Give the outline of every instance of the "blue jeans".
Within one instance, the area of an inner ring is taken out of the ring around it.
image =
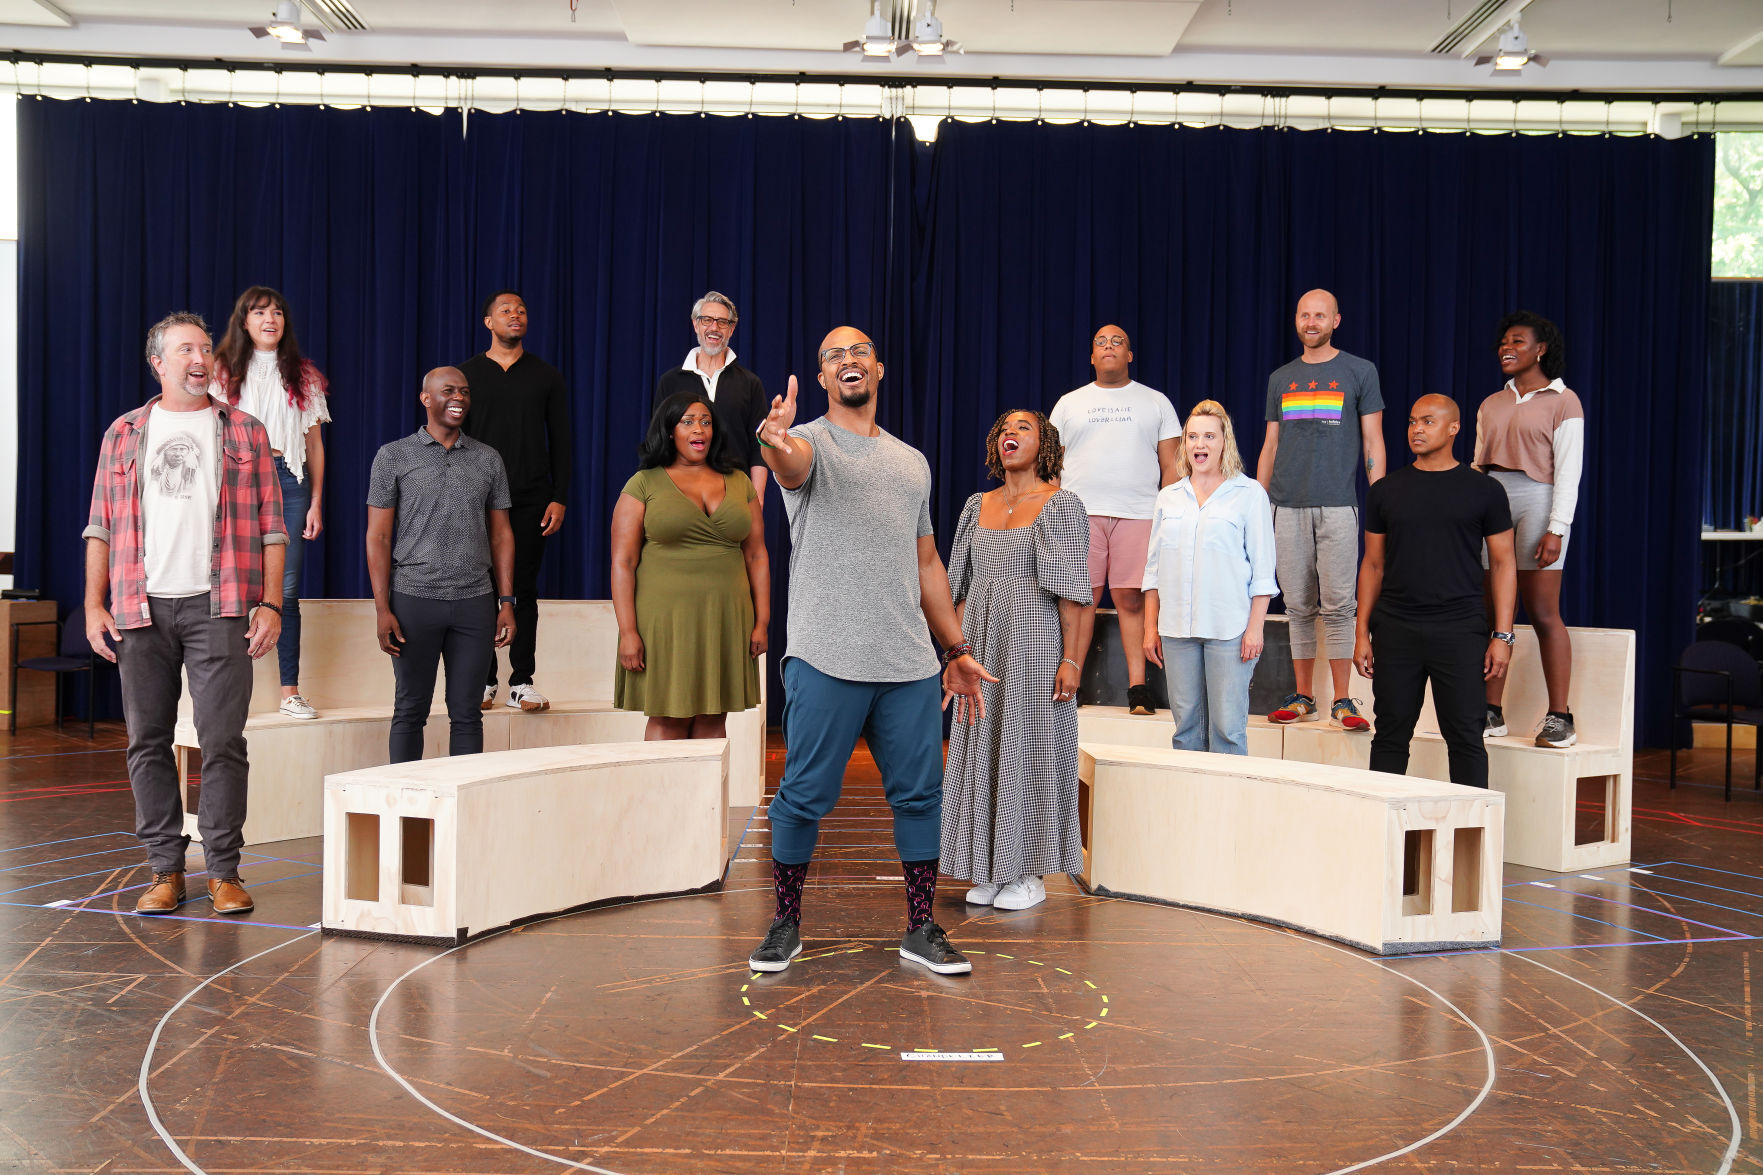
[[[1247,755],[1246,732],[1251,678],[1259,658],[1244,663],[1241,658],[1242,637],[1220,639],[1162,637],[1162,643],[1169,702],[1177,726],[1172,741],[1173,749]]]
[[[277,648],[281,684],[285,687],[297,686],[299,673],[301,622],[299,601],[305,542],[302,536],[310,501],[310,483],[296,480],[281,456],[276,456],[274,461],[282,492],[284,521],[287,532],[286,557],[283,580],[282,626]]]
[[[774,859],[785,864],[802,864],[812,859],[820,820],[832,810],[842,790],[843,778],[859,734],[866,738],[882,778],[884,792],[893,813],[895,843],[902,861],[928,861],[940,855],[943,769],[940,675],[909,682],[858,682],[828,676],[795,656],[783,663],[785,694],[783,729],[787,748],[784,775],[768,808]]]

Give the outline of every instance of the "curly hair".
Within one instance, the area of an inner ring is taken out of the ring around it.
[[[1496,348],[1511,327],[1520,326],[1530,329],[1538,343],[1544,345],[1545,349],[1538,361],[1544,375],[1551,380],[1561,378],[1565,370],[1565,342],[1559,328],[1549,319],[1528,310],[1519,310],[1506,315],[1500,322],[1496,336]]]
[[[1063,469],[1064,449],[1058,430],[1042,412],[1018,408],[1002,413],[992,427],[986,441],[986,465],[989,476],[1000,481],[1004,480],[1005,472],[998,451],[998,444],[1006,422],[1012,415],[1028,415],[1036,424],[1039,444],[1035,469],[1037,478],[1050,483],[1058,479]]]

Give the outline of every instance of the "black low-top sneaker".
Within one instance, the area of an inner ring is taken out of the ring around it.
[[[1552,713],[1546,715],[1539,728],[1535,741],[1536,746],[1564,749],[1575,745],[1577,738],[1574,724],[1571,715],[1564,716]]]
[[[939,974],[960,974],[972,972],[972,963],[951,944],[942,928],[932,921],[906,934],[899,949],[901,957],[920,964]]]
[[[1128,704],[1130,713],[1134,715],[1153,715],[1156,711],[1149,685],[1130,685],[1128,689]]]
[[[785,919],[778,919],[773,922],[763,942],[749,957],[749,966],[756,972],[780,972],[787,969],[792,959],[802,952],[798,923]]]
[[[1483,737],[1488,738],[1502,737],[1508,734],[1508,727],[1501,706],[1487,705],[1485,712],[1485,719]]]

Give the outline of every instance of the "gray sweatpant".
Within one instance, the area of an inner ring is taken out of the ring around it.
[[[1289,638],[1294,661],[1312,660],[1317,656],[1315,621],[1319,614],[1323,620],[1327,657],[1331,660],[1351,659],[1354,650],[1358,553],[1359,513],[1357,507],[1273,507],[1276,554],[1276,574],[1289,624]]]
[[[116,650],[128,738],[127,761],[136,808],[136,828],[155,871],[182,871],[190,839],[184,832],[184,808],[179,791],[173,744],[181,686],[180,669],[187,671],[202,758],[198,820],[208,872],[219,879],[238,874],[247,804],[247,755],[243,732],[253,688],[253,664],[247,650],[245,617],[210,617],[210,594],[182,598],[149,597],[150,626],[124,629]]]

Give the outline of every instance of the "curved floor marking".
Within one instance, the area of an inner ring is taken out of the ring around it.
[[[1728,1175],[1732,1168],[1742,1137],[1741,1122],[1735,1106],[1723,1085],[1702,1058],[1664,1025],[1643,1011],[1611,994],[1527,956],[1513,956],[1576,984],[1647,1021],[1661,1032],[1695,1063],[1708,1078],[1727,1109],[1732,1133],[1721,1164],[1717,1169],[1716,1175]]]
[[[164,1028],[171,1018],[199,992],[216,980],[266,955],[293,943],[312,937],[318,931],[310,931],[284,941],[239,961],[205,978],[181,998],[160,1018],[151,1035],[144,1053],[138,1081],[138,1091],[151,1127],[182,1166],[195,1175],[206,1175],[203,1169],[196,1165],[171,1136],[159,1117],[150,1095],[148,1084],[154,1053]]]

